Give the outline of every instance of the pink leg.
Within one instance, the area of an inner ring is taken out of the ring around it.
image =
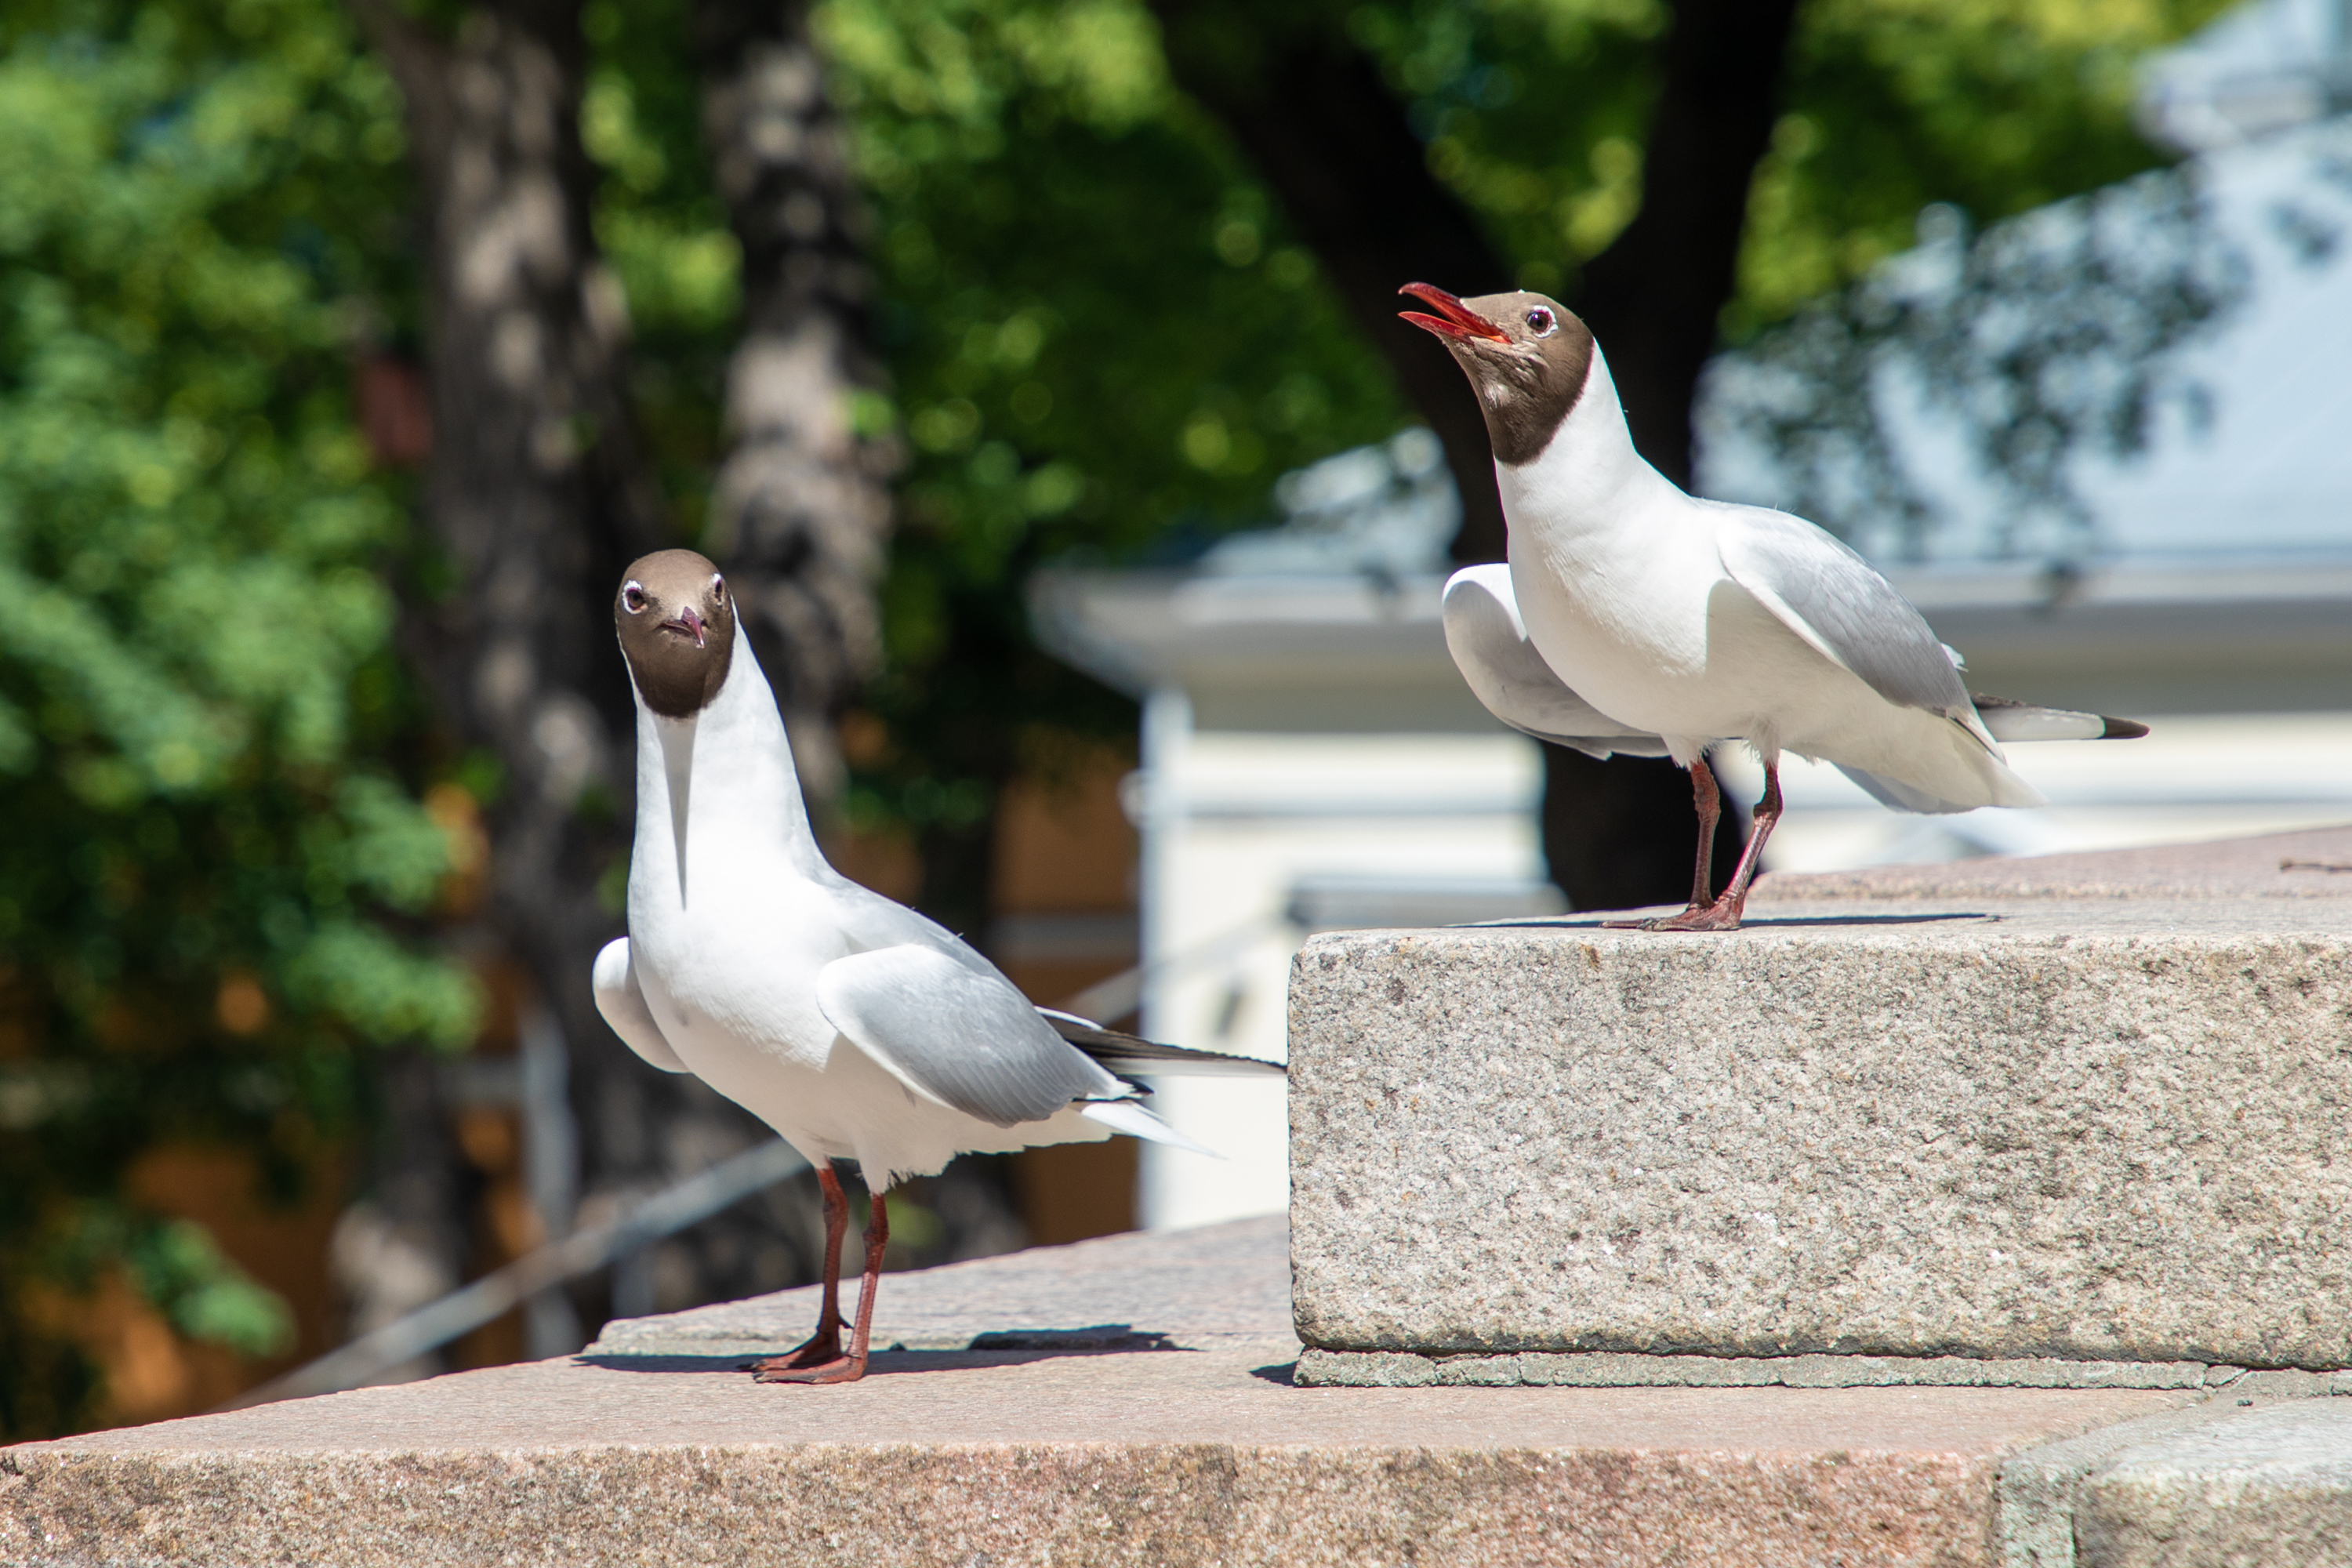
[[[1694,762],[1690,769],[1699,834],[1696,853],[1693,889],[1684,917],[1695,916],[1708,908],[1713,901],[1711,874],[1715,833],[1720,818],[1720,792],[1711,769],[1703,756]],[[1656,921],[1630,920],[1601,922],[1612,929],[1655,929]]]
[[[754,1364],[754,1370],[762,1373],[826,1365],[841,1359],[840,1331],[842,1321],[838,1306],[841,1253],[848,1220],[848,1203],[830,1162],[818,1166],[825,1226],[825,1242],[821,1309],[815,1331],[808,1341],[782,1356],[767,1358]]]
[[[865,1233],[866,1257],[860,1300],[849,1350],[818,1364],[801,1363],[796,1356],[792,1364],[779,1365],[772,1362],[759,1363],[755,1380],[762,1383],[838,1384],[856,1381],[865,1374],[868,1363],[871,1323],[888,1232],[886,1194],[877,1191],[871,1194],[871,1217]]]
[[[1748,839],[1731,881],[1721,897],[1705,908],[1686,910],[1679,915],[1644,923],[1643,929],[1656,931],[1729,931],[1738,930],[1744,911],[1744,904],[1764,846],[1783,810],[1776,762],[1766,763],[1766,789],[1756,809]]]

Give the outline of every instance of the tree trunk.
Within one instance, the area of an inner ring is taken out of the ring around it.
[[[1775,121],[1796,0],[1675,0],[1672,27],[1661,46],[1661,81],[1644,151],[1643,203],[1637,215],[1608,248],[1587,264],[1574,306],[1604,346],[1637,447],[1655,468],[1680,485],[1691,480],[1691,416],[1700,374],[1717,347],[1718,317],[1736,291],[1736,271],[1754,169],[1766,150]]]
[[[1155,0],[1175,79],[1228,128],[1256,165],[1355,321],[1385,356],[1414,411],[1442,440],[1462,500],[1463,518],[1453,552],[1464,563],[1503,559],[1505,529],[1484,420],[1450,356],[1431,351],[1429,336],[1399,318],[1401,285],[1418,279],[1468,295],[1511,288],[1512,272],[1465,205],[1427,171],[1424,148],[1372,62],[1333,26],[1294,26],[1258,39],[1252,58],[1235,58],[1237,19],[1227,10],[1186,0]]]
[[[1510,288],[1512,272],[1465,205],[1429,172],[1424,150],[1375,65],[1330,25],[1283,26],[1199,0],[1156,0],[1175,79],[1223,121],[1252,157],[1350,311],[1388,360],[1411,404],[1444,443],[1465,504],[1453,556],[1463,563],[1504,558],[1505,532],[1485,426],[1460,371],[1420,331],[1398,321],[1397,287],[1419,279],[1466,295]],[[1794,0],[1682,0],[1661,55],[1662,86],[1649,139],[1642,212],[1609,249],[1591,262],[1572,300],[1606,348],[1640,450],[1672,479],[1688,482],[1690,404],[1732,285],[1749,182],[1770,132]],[[1619,757],[1603,763],[1549,745],[1542,835],[1551,875],[1579,910],[1679,901],[1686,895],[1697,826],[1685,776],[1668,761]],[[1743,827],[1740,813],[1727,810],[1717,837],[1717,881],[1727,879]]]
[[[862,252],[866,216],[850,173],[845,137],[824,91],[821,62],[809,37],[806,7],[797,0],[698,0],[693,22],[704,80],[704,131],[742,258],[743,335],[730,364],[726,413],[732,444],[715,487],[705,548],[726,568],[784,713],[804,785],[819,815],[838,797],[843,773],[831,721],[880,662],[877,592],[891,520],[887,480],[898,460],[891,442],[859,435],[855,416],[858,394],[882,385],[881,368],[866,349],[865,312],[871,282]]]
[[[628,677],[611,629],[611,597],[627,562],[666,542],[633,431],[625,379],[626,310],[617,282],[600,260],[590,225],[594,174],[579,141],[578,108],[583,60],[576,0],[510,0],[468,7],[445,37],[381,0],[352,0],[401,87],[425,219],[433,428],[425,510],[440,555],[439,583],[410,595],[407,645],[460,741],[497,757],[503,777],[486,812],[492,849],[487,936],[520,961],[568,1049],[571,1103],[581,1128],[583,1208],[603,1209],[769,1135],[751,1118],[695,1082],[650,1069],[613,1036],[594,1009],[589,981],[593,956],[623,926],[599,893],[629,852],[635,720]],[[714,1222],[664,1249],[667,1307],[789,1284],[808,1275],[806,1252],[780,1265],[775,1226],[750,1220],[758,1235],[727,1235],[739,1219]],[[559,1233],[571,1215],[541,1215]]]

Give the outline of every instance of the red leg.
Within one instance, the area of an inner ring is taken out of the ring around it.
[[[1765,763],[1766,789],[1756,809],[1748,839],[1731,881],[1721,897],[1707,907],[1649,923],[1643,929],[1661,931],[1727,931],[1738,930],[1744,911],[1744,904],[1764,847],[1783,810],[1776,761]]]
[[[840,1337],[841,1319],[838,1303],[841,1251],[847,1226],[848,1203],[829,1161],[817,1168],[823,1195],[825,1236],[821,1311],[814,1331],[805,1342],[782,1356],[767,1358],[754,1364],[753,1371],[767,1373],[825,1365],[841,1359]]]
[[[849,1351],[820,1364],[802,1364],[796,1357],[791,1365],[761,1363],[756,1373],[756,1382],[825,1384],[853,1382],[864,1377],[868,1363],[871,1324],[888,1234],[886,1194],[876,1192],[871,1194],[871,1217],[865,1233],[866,1256],[860,1299]]]
[[[1681,918],[1692,917],[1707,909],[1713,902],[1711,874],[1715,833],[1720,818],[1720,792],[1711,769],[1703,756],[1694,762],[1689,770],[1699,826],[1691,900]],[[1655,929],[1655,921],[1605,921],[1602,925],[1613,929]]]

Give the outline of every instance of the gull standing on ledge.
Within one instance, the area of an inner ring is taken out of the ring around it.
[[[1958,656],[1938,640],[1920,613],[1856,552],[1813,523],[1776,510],[1691,498],[1636,453],[1602,353],[1584,323],[1552,300],[1525,291],[1462,300],[1423,282],[1402,288],[1437,313],[1401,312],[1441,339],[1468,376],[1489,431],[1507,533],[1507,565],[1467,567],[1446,584],[1444,623],[1450,650],[1481,701],[1515,729],[1591,753],[1666,754],[1690,772],[1700,827],[1691,900],[1678,915],[1630,924],[1662,931],[1736,931],[1761,851],[1782,811],[1777,763],[1783,750],[1833,763],[1888,807],[1927,814],[2045,804],[2005,763],[2000,740],[2129,738],[2147,732],[2142,724],[1971,696],[1960,679]],[[1761,761],[1767,781],[1741,859],[1720,898],[1711,897],[1711,847],[1721,803],[1706,752],[1727,740],[1745,742]]]
[[[628,935],[601,951],[592,976],[599,1010],[619,1037],[655,1068],[694,1075],[753,1113],[811,1161],[823,1186],[827,1238],[823,1298],[815,1333],[793,1352],[756,1363],[762,1382],[839,1383],[863,1376],[887,1227],[886,1191],[902,1178],[938,1173],[955,1154],[1108,1138],[1115,1131],[1206,1152],[1138,1102],[1149,1091],[1117,1071],[1278,1074],[1276,1065],[1155,1044],[1033,1005],[988,961],[937,923],[839,875],[824,859],[809,826],[785,730],[721,574],[700,554],[671,549],[632,563],[614,605],[619,641],[631,672],[637,718],[636,817],[627,898]],[[872,1196],[861,1298],[849,1346],[843,1348],[837,1285],[848,1207],[832,1163],[856,1160]]]

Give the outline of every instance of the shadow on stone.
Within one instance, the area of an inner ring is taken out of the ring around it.
[[[1136,1331],[1127,1324],[1116,1323],[1066,1330],[1022,1330],[982,1332],[962,1348],[909,1348],[895,1343],[876,1346],[868,1374],[947,1370],[961,1367],[1024,1364],[1067,1356],[1192,1351],[1160,1331]],[[761,1357],[755,1352],[738,1352],[725,1354],[674,1354],[584,1353],[574,1358],[574,1364],[607,1370],[642,1373],[705,1373],[746,1371]]]
[[[1988,911],[1941,911],[1916,913],[1847,913],[1829,915],[1784,916],[1750,914],[1743,920],[1741,929],[1822,927],[1895,926],[1975,921],[1999,921],[2000,915]],[[1636,911],[1596,911],[1588,915],[1567,915],[1513,921],[1498,921],[1444,929],[1466,931],[1549,930],[1567,931],[1605,929],[1610,921],[1632,918]]]

